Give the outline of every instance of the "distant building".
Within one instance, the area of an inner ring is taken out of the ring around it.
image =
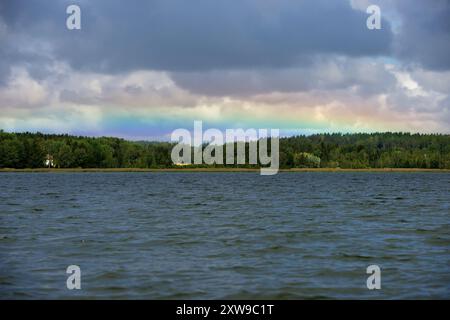
[[[177,166],[186,166],[190,165],[190,163],[186,163],[182,161],[177,162],[173,163]]]
[[[45,166],[49,168],[54,167],[54,165],[53,156],[49,154],[47,154],[45,162]]]

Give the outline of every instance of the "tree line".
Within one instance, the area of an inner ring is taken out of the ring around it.
[[[440,134],[387,133],[323,134],[293,136],[280,139],[280,168],[308,168],[312,167],[343,168],[419,168],[450,169],[450,135]],[[8,133],[0,130],[0,168],[43,168],[48,155],[53,159],[53,166],[60,168],[168,168],[175,167],[171,159],[171,152],[174,144],[167,142],[156,142],[128,141],[120,138],[108,137],[89,137],[35,133]],[[234,166],[247,167],[257,167],[257,165],[221,165],[215,164],[214,167]]]

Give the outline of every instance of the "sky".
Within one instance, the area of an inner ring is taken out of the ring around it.
[[[278,128],[283,135],[308,134],[330,132],[376,132],[393,131],[431,133],[450,133],[450,1],[445,0],[181,0],[120,1],[116,0],[77,1],[33,0],[1,0],[0,5],[0,129],[10,132],[30,131],[96,136],[116,136],[134,140],[169,140],[171,132],[178,128],[192,129],[194,120],[202,120],[204,128]],[[69,30],[66,26],[66,7],[73,3],[81,8],[81,30]],[[381,29],[367,29],[368,5],[378,5],[381,12]]]

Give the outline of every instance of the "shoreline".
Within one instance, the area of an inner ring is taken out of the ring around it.
[[[260,168],[167,168],[161,169],[139,168],[64,168],[60,169],[52,168],[16,169],[5,168],[0,170],[0,173],[103,173],[126,172],[156,172],[154,173],[163,172],[260,172]],[[374,168],[358,169],[326,168],[292,168],[290,169],[279,169],[279,172],[407,172],[405,173],[421,172],[450,173],[450,169],[434,169],[412,168]]]

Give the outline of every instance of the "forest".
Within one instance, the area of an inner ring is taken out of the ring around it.
[[[304,135],[280,138],[280,168],[353,168],[357,169],[372,168],[409,168],[450,169],[450,134],[418,134],[385,132],[387,133],[324,134]],[[108,137],[86,137],[63,134],[21,133],[10,133],[0,130],[0,168],[46,168],[46,158],[50,156],[55,168],[172,168],[177,166],[171,162],[171,153],[174,143],[160,142],[128,141],[120,138]],[[192,167],[258,167],[258,165],[223,165],[216,164],[212,165],[192,165]]]

